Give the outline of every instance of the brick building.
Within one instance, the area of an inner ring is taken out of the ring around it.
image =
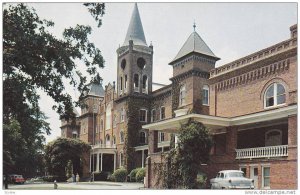
[[[157,174],[152,166],[157,163],[164,163],[161,157],[170,147],[171,135],[175,135],[175,144],[178,140],[176,136],[181,124],[185,123],[190,119],[201,122],[209,128],[214,140],[214,145],[207,165],[203,165],[202,169],[209,179],[215,176],[218,171],[225,169],[240,169],[244,171],[247,177],[254,179],[256,188],[261,189],[297,189],[297,25],[290,27],[291,35],[288,39],[222,66],[216,68],[215,64],[219,59],[206,44],[196,31],[192,32],[176,56],[169,64],[173,69],[172,83],[157,90],[152,91],[153,57],[153,45],[147,46],[137,5],[135,4],[125,40],[123,45],[117,49],[117,82],[108,85],[103,88],[100,83],[90,83],[90,90],[86,95],[84,100],[88,107],[82,109],[75,125],[62,120],[62,137],[77,137],[92,145],[89,169],[85,168],[85,173],[92,172],[107,171],[112,172],[119,167],[124,167],[129,171],[136,167],[146,167],[146,186],[152,188],[160,188],[156,180]]]

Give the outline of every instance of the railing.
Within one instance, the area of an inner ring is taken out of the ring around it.
[[[280,157],[288,156],[288,145],[278,145],[278,146],[260,147],[254,148],[236,149],[236,159],[246,159],[261,158]]]
[[[101,144],[97,144],[92,146],[93,149],[100,148],[105,148],[116,149],[116,145],[115,144],[111,145]]]

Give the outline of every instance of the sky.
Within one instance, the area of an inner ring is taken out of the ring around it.
[[[138,3],[138,6],[148,46],[151,41],[154,48],[153,71],[153,81],[158,83],[169,84],[169,79],[172,75],[172,67],[168,64],[176,55],[188,37],[193,31],[193,24],[196,23],[196,30],[201,37],[215,54],[222,59],[218,61],[216,66],[220,66],[257,51],[265,48],[289,38],[290,34],[289,27],[297,23],[297,3],[142,3]],[[105,60],[105,68],[100,71],[104,86],[116,80],[117,64],[117,60],[116,49],[123,44],[133,9],[134,3],[106,3],[106,8],[102,26],[97,29],[97,24],[81,3],[27,3],[27,5],[34,7],[37,13],[41,18],[54,21],[55,26],[49,31],[60,38],[64,29],[77,24],[84,24],[89,25],[94,29],[90,38],[100,50]],[[58,114],[50,108],[54,103],[52,99],[40,91],[41,95],[40,106],[42,111],[49,117],[48,121],[52,130],[52,134],[46,137],[46,141],[48,142],[60,136],[60,123]],[[67,86],[66,90],[76,99],[80,95],[73,89]]]

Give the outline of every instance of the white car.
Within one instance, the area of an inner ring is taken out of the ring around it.
[[[244,176],[244,172],[237,170],[225,170],[218,172],[217,177],[210,180],[211,189],[254,189],[254,180],[247,178]]]

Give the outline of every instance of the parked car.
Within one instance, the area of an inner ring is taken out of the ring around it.
[[[254,189],[254,180],[247,178],[244,176],[244,172],[237,170],[223,170],[219,172],[218,172],[217,176],[214,178],[210,180],[211,189]]]
[[[20,184],[24,184],[25,182],[25,180],[22,175],[18,175],[14,174],[13,175],[9,175],[11,183]]]

